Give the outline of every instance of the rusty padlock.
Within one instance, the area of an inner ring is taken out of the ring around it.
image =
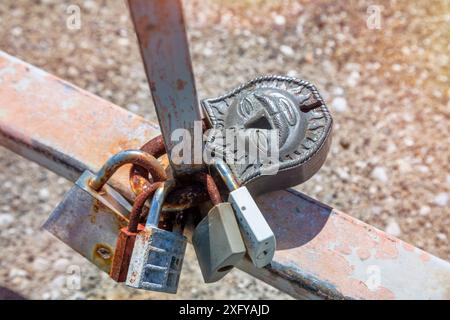
[[[158,228],[161,210],[167,194],[172,190],[175,184],[174,180],[167,180],[163,184],[156,192],[153,197],[151,202],[150,211],[147,218],[145,229],[137,234],[127,276],[126,285],[135,288],[176,294],[186,248],[187,240],[182,234]],[[142,205],[137,210],[142,210]],[[133,206],[137,207],[136,202]]]
[[[72,188],[68,191],[59,205],[53,211],[43,227],[48,231],[79,253],[102,270],[110,274],[116,248],[117,240],[120,230],[128,225],[128,218],[132,207],[126,199],[111,187],[106,184],[110,177],[122,166],[129,163],[137,164],[147,169],[154,180],[162,181],[168,179],[165,171],[155,158],[140,150],[126,150],[118,153],[110,158],[96,174],[88,170],[83,173]]]
[[[135,208],[142,208],[147,199],[152,197],[155,191],[161,186],[161,182],[157,182],[152,184],[143,192],[136,197],[135,202],[130,214],[128,226],[121,229],[118,237],[110,274],[111,278],[118,282],[125,282],[127,275],[130,261],[136,237],[139,232],[144,230],[145,226],[139,223],[141,216],[141,212]]]

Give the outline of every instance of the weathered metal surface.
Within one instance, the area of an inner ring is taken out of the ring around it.
[[[257,203],[277,237],[277,249],[270,267],[259,269],[253,267],[250,261],[245,260],[240,267],[256,277],[298,298],[409,299],[413,298],[436,299],[450,299],[450,263],[436,257],[304,195],[293,191],[276,191],[258,198]],[[156,127],[145,120],[6,54],[0,52],[0,144],[74,181],[85,168],[95,171],[113,154],[121,150],[139,147],[159,133]],[[124,176],[113,176],[113,185],[130,199],[134,195],[129,188],[128,173],[125,169]]]
[[[172,167],[175,175],[194,171],[201,166],[201,162],[195,164],[193,159],[194,153],[194,139],[189,138],[194,136],[194,121],[201,121],[201,117],[195,85],[181,4],[181,0],[128,0],[131,15],[139,42],[142,56],[153,99],[167,151],[170,158]],[[185,129],[191,137],[183,136],[183,143],[187,143],[185,150],[191,150],[191,160],[186,163],[181,162],[182,158],[176,151],[172,156],[172,150],[178,141],[172,141],[172,132],[177,129]]]
[[[126,226],[131,208],[130,204],[119,194],[106,184],[100,192],[95,191],[89,186],[89,182],[96,176],[92,173],[86,170],[82,175],[76,182],[76,183],[66,194],[45,223],[43,227],[74,250],[79,253],[105,272],[110,273],[112,264],[116,250],[117,238],[120,230]]]

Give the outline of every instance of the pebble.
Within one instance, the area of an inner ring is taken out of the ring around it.
[[[346,111],[347,109],[347,100],[343,97],[338,97],[334,98],[331,104],[332,109],[337,112],[341,113]]]
[[[49,199],[50,193],[50,191],[46,188],[41,188],[39,191],[38,196],[41,201],[45,201]]]
[[[5,227],[9,225],[14,222],[15,219],[13,215],[11,214],[3,213],[1,214],[0,215],[0,227]]]
[[[449,185],[450,187],[450,174],[448,174],[446,178],[447,185]]]
[[[140,108],[140,106],[138,104],[132,103],[127,105],[127,109],[132,112],[135,113],[139,112]]]
[[[423,206],[422,208],[421,206],[419,213],[421,216],[425,216],[429,214],[431,212],[431,208],[428,206]]]
[[[446,206],[450,198],[450,196],[448,193],[444,192],[442,192],[435,196],[434,200],[433,202],[437,205],[442,207]]]
[[[443,241],[447,241],[448,239],[446,235],[447,234],[441,233],[437,233],[436,237],[440,240]]]
[[[379,215],[382,211],[383,210],[382,207],[378,206],[374,206],[373,208],[372,206],[372,213],[376,215]]]
[[[284,16],[280,15],[275,15],[274,18],[274,23],[279,26],[284,26],[286,23],[286,18]]]
[[[389,181],[388,176],[384,167],[375,167],[372,172],[371,175],[373,178],[385,183]]]
[[[12,268],[9,273],[9,277],[11,278],[22,277],[26,277],[28,275],[27,271],[26,271],[22,269],[16,268]]]
[[[332,93],[336,96],[343,96],[344,94],[344,89],[341,87],[335,87],[332,92],[334,92]]]
[[[294,56],[295,53],[292,47],[285,45],[281,45],[280,48],[280,50],[285,56],[290,57]]]
[[[33,261],[32,265],[33,269],[39,272],[46,271],[49,269],[50,265],[50,263],[48,259],[38,257]]]
[[[56,271],[61,272],[67,272],[67,268],[69,267],[70,263],[69,259],[61,258],[54,262],[53,267]]]
[[[393,236],[397,237],[401,234],[401,230],[400,227],[397,222],[393,219],[391,219],[388,223],[385,230],[387,233]]]

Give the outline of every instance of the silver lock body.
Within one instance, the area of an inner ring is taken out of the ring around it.
[[[176,293],[185,253],[187,241],[187,238],[181,234],[164,230],[157,227],[162,206],[166,195],[171,187],[166,183],[156,191],[152,200],[145,229],[137,234],[129,267],[127,276],[126,285],[135,288],[162,292],[171,293]]]
[[[98,192],[89,187],[89,180],[96,176],[91,171],[85,171],[76,182],[74,186],[65,194],[64,198],[51,214],[42,227],[51,233],[105,272],[109,273],[114,255],[118,235],[120,229],[128,224],[128,216],[131,210],[131,206],[125,198],[112,188],[107,185],[103,186],[102,192]]]
[[[215,98],[203,100],[201,104],[208,123],[213,130],[207,136],[205,147],[216,154],[220,153],[235,161],[227,161],[234,176],[240,185],[246,185],[254,196],[271,191],[284,189],[305,182],[317,172],[325,161],[331,142],[332,118],[325,104],[316,87],[307,81],[290,77],[271,75],[257,78],[239,86],[225,94]],[[242,140],[260,150],[265,150],[266,146],[278,144],[278,154],[269,152],[271,161],[265,165],[261,157],[253,157],[245,158],[247,152],[240,153],[238,148],[234,143],[228,144],[225,139],[217,139],[217,131],[224,137],[229,129],[235,130],[238,140]],[[268,133],[276,130],[274,135]],[[276,173],[277,179],[272,179]]]
[[[126,284],[131,287],[141,289],[171,293],[176,293],[182,267],[187,242],[186,238],[178,234],[168,231],[156,228],[150,228],[139,233],[136,237],[131,262],[129,268]]]
[[[248,253],[254,265],[259,268],[263,267],[272,261],[276,247],[276,242],[274,234],[258,207],[256,203],[246,187],[244,186],[230,192],[228,200],[230,202],[234,209],[244,241],[246,245]]]

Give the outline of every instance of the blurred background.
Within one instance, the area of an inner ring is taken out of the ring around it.
[[[335,119],[333,144],[325,165],[311,180],[296,189],[444,259],[450,260],[450,134],[450,60],[450,1],[357,1],[191,0],[184,3],[194,69],[200,98],[214,97],[253,77],[264,74],[285,74],[308,80],[318,86]],[[190,246],[177,296],[132,290],[114,283],[81,257],[39,228],[72,183],[0,147],[0,284],[32,299],[228,299],[285,299],[290,297],[236,269],[219,283],[204,285],[195,256]],[[125,1],[119,0],[1,0],[0,5],[0,49],[41,68],[148,119],[157,120]],[[71,4],[80,7],[80,28],[68,28],[68,8]],[[71,280],[81,286],[74,290]]]

